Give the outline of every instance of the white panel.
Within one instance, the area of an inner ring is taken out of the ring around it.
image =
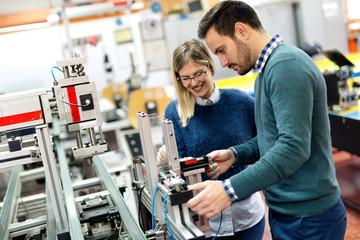
[[[1,127],[0,126],[0,131],[5,131],[14,130],[22,128],[30,127],[39,125],[43,124],[43,120],[41,120],[43,119],[39,120],[23,123],[15,124],[7,126]]]
[[[71,77],[66,79],[61,79],[60,82],[60,86],[63,87],[75,85],[84,83],[88,83],[89,81],[89,80],[88,76],[84,75],[86,76]]]
[[[33,90],[23,91],[21,92],[11,93],[4,95],[0,95],[0,103],[6,101],[10,101],[14,100],[27,98],[42,95],[46,95],[47,93],[46,89],[35,89]]]
[[[0,117],[10,116],[25,113],[41,110],[41,107],[38,96],[34,97],[32,97],[24,99],[20,99],[9,101],[5,101],[0,104]]]
[[[102,117],[99,104],[99,101],[96,89],[96,85],[94,81],[92,81],[91,83],[90,81],[90,86],[93,100],[94,102],[94,106],[95,116],[98,126],[101,126],[103,124],[102,121]]]
[[[81,106],[80,108],[81,103],[80,98],[81,95],[89,94],[91,93],[90,86],[89,84],[81,84],[83,85],[79,85],[75,86],[75,90],[76,94],[78,108],[80,113],[80,120],[83,121],[94,119],[96,118],[95,111],[95,110],[82,111]],[[67,88],[63,88],[62,90],[64,98],[63,100],[67,102],[62,104],[65,104],[66,118],[68,123],[72,123],[73,122],[72,118],[71,109],[71,105],[65,103],[70,103],[68,95]]]
[[[85,84],[83,85],[79,85],[75,87],[77,97],[78,101],[78,105],[81,105],[80,98],[81,95],[83,95],[91,93],[90,86],[90,84]],[[87,121],[85,120],[95,119],[96,117],[94,108],[93,110],[84,111],[83,112],[81,107],[79,107],[80,113],[80,117],[81,121]]]
[[[81,64],[85,62],[86,62],[86,58],[84,57],[75,57],[77,58],[72,58],[56,61],[56,66],[61,67],[59,68],[63,67],[73,65]],[[70,68],[69,70],[71,70]]]
[[[36,111],[41,111],[41,107],[39,99],[39,96],[32,96],[34,97],[30,97],[22,99],[12,99],[8,101],[1,101],[0,104],[0,118],[3,117],[9,117],[20,114],[28,113]],[[13,129],[23,128],[29,126],[33,126],[41,124],[45,123],[44,122],[42,112],[41,112],[36,116],[42,119],[38,120],[27,121],[23,120],[22,119],[22,123],[14,124],[13,124],[6,126],[0,127],[0,131],[15,130]]]

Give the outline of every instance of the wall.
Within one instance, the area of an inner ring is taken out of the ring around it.
[[[297,45],[295,18],[293,12],[293,7],[291,3],[279,3],[275,4],[261,6],[255,6],[254,8],[258,14],[259,17],[266,31],[272,36],[276,34],[280,34],[284,41],[290,44]]]
[[[302,35],[302,42],[310,41],[314,41],[320,44],[324,50],[337,49],[345,55],[349,52],[348,48],[346,28],[343,12],[342,4],[342,0],[302,0],[299,4],[299,11]]]
[[[55,65],[57,60],[65,59],[67,51],[66,47],[63,43],[67,42],[66,32],[63,26],[56,26],[46,28],[0,35],[0,74],[1,78],[0,83],[0,92],[5,93],[15,92],[38,88],[51,88],[53,79],[51,73],[51,68]],[[129,53],[133,52],[136,69],[141,76],[145,77],[146,73],[146,63],[144,58],[142,41],[139,26],[141,19],[140,14],[132,14],[121,17],[119,24],[119,18],[105,18],[98,20],[74,23],[70,23],[69,32],[72,39],[86,38],[93,35],[100,36],[100,40],[96,46],[88,44],[74,47],[74,50],[87,57],[87,62],[85,66],[85,71],[91,80],[95,81],[99,92],[107,85],[104,64],[104,54],[107,53],[111,64],[113,68],[113,78],[115,82],[125,82],[131,75],[132,71]],[[143,83],[143,87],[160,86],[165,86],[169,84],[169,69],[165,68],[150,72],[148,78]],[[132,33],[133,43],[121,44],[117,44],[115,38],[115,31],[130,28]],[[54,72],[56,78],[59,79],[63,77],[61,72],[55,69]]]
[[[59,34],[56,27],[48,28],[36,30],[0,35],[0,92],[5,93],[44,87],[52,86],[51,68],[55,65],[55,61],[62,59],[61,46],[61,42],[59,38]]]
[[[179,19],[166,22],[165,26],[168,43],[169,52],[172,54],[176,47],[182,42],[193,38],[197,38],[197,32],[198,24],[201,18],[193,18],[189,19]],[[236,72],[232,70],[222,68],[220,63],[218,59],[215,55],[211,54],[214,60],[215,64],[216,71],[214,77],[215,80],[234,76],[238,76]]]

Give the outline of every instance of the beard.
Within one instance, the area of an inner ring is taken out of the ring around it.
[[[237,59],[237,63],[230,63],[228,67],[230,68],[236,65],[238,69],[237,71],[239,75],[244,75],[251,71],[254,65],[251,60],[251,50],[248,46],[248,45],[242,42],[235,37],[234,40],[235,43],[237,47],[237,54],[238,58]],[[239,64],[239,63],[243,63],[244,64]]]

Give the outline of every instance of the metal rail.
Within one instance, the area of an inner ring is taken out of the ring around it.
[[[20,194],[21,190],[20,178],[20,174],[22,167],[23,166],[16,166],[14,167],[13,167],[10,179],[7,190],[7,192],[5,196],[4,205],[1,211],[0,218],[0,239],[3,240],[8,239],[9,231],[8,226],[13,222],[17,207],[17,200]]]
[[[74,194],[72,186],[73,185],[69,174],[70,172],[67,161],[64,148],[61,142],[55,141],[55,145],[57,146],[57,152],[60,171],[61,178],[63,186],[66,206],[70,229],[70,234],[72,239],[80,239],[78,240],[84,239],[81,228],[81,226],[78,215],[78,210],[76,205],[75,200]]]
[[[145,235],[131,213],[126,204],[117,186],[114,182],[111,176],[107,170],[99,156],[95,156],[93,159],[93,166],[95,171],[102,181],[102,182],[105,187],[109,192],[119,212],[124,224],[127,231],[132,237],[132,238],[137,240],[146,239]]]

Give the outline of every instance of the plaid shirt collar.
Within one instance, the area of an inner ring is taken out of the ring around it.
[[[273,50],[283,42],[283,39],[277,34],[269,41],[260,54],[254,66],[254,68],[258,70],[259,73],[261,73],[265,66],[266,62]]]

